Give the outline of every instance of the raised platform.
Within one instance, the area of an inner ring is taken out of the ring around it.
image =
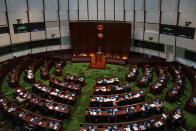
[[[90,56],[73,56],[72,55],[71,60],[73,63],[78,62],[76,63],[81,62],[89,62],[89,64],[91,60],[89,59],[91,59]],[[125,60],[114,58],[106,58],[106,64],[110,64],[123,65],[127,64],[127,60]]]

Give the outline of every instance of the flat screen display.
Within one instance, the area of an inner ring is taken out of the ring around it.
[[[12,25],[14,26],[14,33],[22,33],[29,32],[29,24],[25,23],[27,24],[16,24]]]
[[[0,34],[10,33],[9,28],[8,26],[0,26]]]
[[[187,27],[179,27],[178,31],[177,36],[180,37],[191,39],[194,39],[195,32],[195,28]]]
[[[30,23],[20,24],[16,24],[12,25],[14,26],[14,33],[22,33],[29,32],[44,31],[45,29],[45,23],[43,22],[37,22],[35,23]]]
[[[33,32],[40,31],[44,31],[45,30],[45,26],[44,22],[38,22],[36,23],[30,23],[30,31]]]
[[[161,34],[170,35],[176,36],[178,29],[178,27],[177,26],[169,25],[160,25],[160,32]]]

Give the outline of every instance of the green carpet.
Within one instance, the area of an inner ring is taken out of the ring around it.
[[[70,131],[77,131],[79,128],[81,123],[85,122],[85,116],[84,118],[85,108],[89,106],[89,99],[90,97],[93,93],[93,87],[95,84],[96,78],[100,78],[117,77],[120,79],[121,84],[126,82],[125,79],[125,74],[130,71],[128,70],[130,69],[129,65],[123,66],[122,66],[107,64],[105,70],[92,69],[88,69],[89,63],[72,63],[68,61],[66,65],[63,69],[63,73],[64,75],[68,73],[73,74],[79,76],[84,76],[86,79],[85,85],[86,86],[82,87],[81,93],[81,95],[77,97],[77,104],[71,107],[71,114],[70,118],[65,118],[63,121],[63,129]],[[162,100],[163,100],[164,111],[166,112],[175,108],[176,107],[183,109],[186,101],[187,99],[191,94],[192,89],[191,88],[190,82],[186,79],[186,84],[185,97],[181,97],[180,102],[183,104],[179,105],[175,104],[177,103],[169,103],[165,101],[164,100],[165,94],[168,90],[169,89],[173,87],[173,82],[170,76],[170,80],[168,81],[167,88],[164,89],[162,95],[153,95],[149,93],[149,87],[143,89],[147,95],[146,100],[153,98],[157,96]],[[7,81],[8,78],[6,77],[2,84],[2,92],[11,100],[13,100],[13,94],[15,90],[11,88],[8,88]],[[195,114],[191,114],[185,111],[184,112],[186,120],[186,128],[189,129],[195,126],[196,116]],[[20,84],[30,91],[31,91],[32,84],[26,83],[23,78],[24,74],[25,73],[23,73],[20,78]],[[49,84],[49,81],[43,80],[40,77],[40,68],[36,73],[36,80],[40,80],[46,84]],[[130,83],[133,88],[133,90],[135,90],[140,89],[136,86],[136,82],[132,82]],[[153,73],[153,81],[157,81],[157,75],[155,71]],[[53,67],[50,71],[50,76],[54,75],[54,72],[55,68]],[[138,78],[143,74],[141,68],[139,68],[139,73]],[[12,127],[12,124],[9,122],[5,124],[9,127]],[[3,120],[1,115],[0,114],[0,118],[1,122]],[[60,79],[63,79],[62,75],[61,77],[57,77]],[[36,113],[40,114],[40,112],[36,110]],[[47,117],[52,117],[53,119],[53,116],[49,116]]]

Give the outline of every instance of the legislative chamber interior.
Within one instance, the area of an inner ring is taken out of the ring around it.
[[[0,131],[196,131],[196,34],[195,30],[196,26],[196,0],[0,0]]]

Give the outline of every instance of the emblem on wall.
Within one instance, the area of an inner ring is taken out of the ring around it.
[[[97,25],[97,30],[99,31],[103,31],[103,25]]]

